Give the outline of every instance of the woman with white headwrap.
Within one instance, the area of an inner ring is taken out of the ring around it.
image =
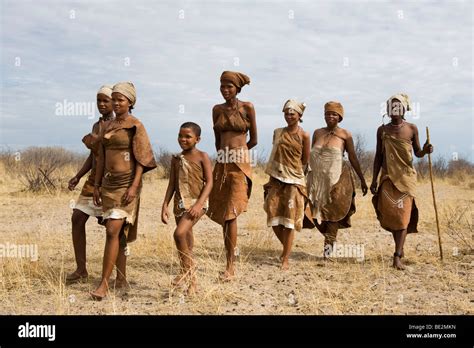
[[[405,112],[411,109],[410,99],[406,94],[400,93],[393,96],[387,100],[387,113],[391,120],[387,125],[383,124],[377,129],[377,144],[373,170],[373,179],[370,189],[374,196],[372,200],[378,220],[383,228],[393,234],[395,245],[395,252],[393,256],[393,267],[400,270],[404,269],[401,259],[404,255],[404,244],[407,233],[417,233],[418,211],[415,201],[416,191],[416,179],[417,175],[413,165],[413,151],[416,157],[420,158],[433,151],[432,145],[426,142],[421,149],[417,126],[405,121]],[[381,172],[379,186],[377,183],[379,172]]]
[[[282,128],[274,129],[272,152],[265,171],[270,177],[268,182],[264,186],[265,197],[264,204],[264,209],[267,214],[267,226],[272,227],[275,234],[283,246],[283,250],[280,258],[282,270],[287,270],[289,266],[289,260],[295,231],[302,231],[306,205],[308,200],[306,188],[305,168],[309,160],[310,148],[310,136],[300,125],[306,105],[290,98],[284,105],[282,110],[287,126]]]
[[[75,176],[69,180],[68,187],[72,192],[82,177],[90,171],[90,174],[83,186],[78,199],[74,205],[72,217],[72,235],[76,264],[76,270],[66,276],[66,283],[73,283],[88,278],[88,273],[86,267],[86,241],[85,226],[89,216],[95,216],[101,223],[102,209],[94,205],[93,200],[94,183],[96,171],[96,166],[98,158],[98,148],[100,140],[100,135],[106,123],[114,118],[112,103],[112,85],[104,85],[97,91],[97,106],[100,113],[102,115],[92,128],[92,132],[83,137],[82,141],[90,151],[88,158]]]

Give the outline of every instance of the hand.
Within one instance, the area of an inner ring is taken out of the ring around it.
[[[71,191],[73,191],[76,186],[79,182],[79,178],[76,176],[75,176],[69,180],[68,185],[68,189]]]
[[[367,194],[368,190],[367,184],[366,183],[364,179],[362,182],[361,180],[361,189],[363,193],[363,197],[364,196]]]
[[[432,145],[428,143],[428,141],[424,144],[423,149],[423,150],[425,154],[429,154],[433,153],[433,147]]]
[[[198,203],[196,203],[188,209],[187,212],[193,219],[195,219],[199,218],[202,213],[203,205]]]
[[[168,224],[169,219],[169,215],[168,208],[167,206],[163,205],[161,215],[161,219],[164,224]]]
[[[123,197],[123,200],[125,204],[129,204],[130,203],[134,200],[137,195],[137,187],[136,187],[132,185],[128,188]]]
[[[102,205],[101,197],[100,188],[95,186],[94,189],[93,195],[93,199],[94,205],[98,206],[102,206]]]
[[[373,195],[376,195],[377,193],[377,186],[378,186],[376,181],[373,181],[370,187],[370,190]]]

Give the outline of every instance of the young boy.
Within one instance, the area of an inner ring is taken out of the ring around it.
[[[211,161],[206,153],[197,149],[196,145],[200,140],[201,128],[196,123],[187,122],[181,125],[178,137],[179,144],[183,151],[178,155],[173,156],[172,160],[170,177],[162,208],[161,217],[163,223],[167,224],[169,219],[168,205],[174,194],[174,213],[177,226],[173,236],[179,253],[181,272],[173,281],[173,285],[178,285],[185,280],[189,280],[188,295],[196,292],[196,282],[194,272],[195,266],[192,255],[193,244],[194,240],[192,228],[201,217],[206,213],[208,206],[208,198],[212,188],[213,182]]]

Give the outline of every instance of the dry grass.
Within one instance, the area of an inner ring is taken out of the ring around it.
[[[186,297],[182,290],[171,288],[171,280],[178,270],[178,260],[172,236],[173,226],[164,226],[159,220],[159,211],[167,183],[156,174],[146,178],[142,199],[138,240],[131,244],[131,254],[128,261],[128,277],[132,288],[127,291],[113,291],[103,302],[93,302],[88,296],[88,291],[93,290],[99,280],[104,243],[104,230],[91,219],[87,224],[88,268],[91,279],[85,283],[65,286],[62,281],[64,274],[73,270],[75,266],[70,231],[70,201],[78,197],[80,186],[72,193],[59,191],[53,194],[21,192],[22,184],[13,176],[4,175],[6,169],[0,168],[1,224],[0,243],[38,244],[40,259],[36,262],[20,258],[0,258],[0,290],[1,314],[323,314],[472,314],[472,251],[459,241],[448,236],[449,227],[468,233],[471,220],[462,218],[453,222],[452,210],[462,206],[466,209],[463,216],[472,216],[472,177],[454,186],[449,179],[437,180],[436,185],[439,205],[445,256],[444,264],[439,262],[436,229],[429,182],[421,182],[419,188],[420,234],[408,236],[405,250],[407,269],[404,273],[390,268],[393,243],[391,235],[379,227],[368,196],[357,195],[357,212],[353,220],[353,228],[341,231],[338,240],[342,243],[365,245],[365,262],[342,258],[326,264],[321,258],[323,238],[316,230],[304,230],[296,235],[290,272],[280,272],[277,258],[282,248],[265,223],[262,186],[266,179],[261,169],[255,170],[254,187],[248,211],[239,218],[239,238],[240,255],[237,265],[238,276],[234,282],[226,284],[217,283],[217,276],[225,262],[221,228],[205,217],[195,227],[195,253],[198,264],[199,294],[195,297]]]
[[[28,191],[37,193],[44,192],[51,194],[63,190],[67,190],[67,180],[73,176],[82,165],[87,157],[60,147],[30,147],[20,152],[7,149],[0,150],[0,161],[4,167],[4,171],[8,176],[17,178],[22,185],[24,191]]]

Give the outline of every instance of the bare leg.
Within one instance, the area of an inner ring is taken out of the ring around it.
[[[232,220],[226,221],[224,227],[223,231],[224,237],[224,242],[226,250],[226,268],[225,272],[221,276],[221,280],[227,281],[231,280],[235,273],[234,267],[235,255],[235,248],[237,244],[237,218]]]
[[[189,280],[189,285],[187,289],[187,294],[192,296],[192,295],[196,294],[197,290],[196,269],[196,264],[194,260],[194,256],[192,248],[194,241],[193,233],[192,229],[193,228],[189,229],[187,234],[188,248],[189,246],[191,260],[189,274],[190,275]]]
[[[191,253],[193,252],[194,242],[194,237],[193,233],[188,233],[187,236],[187,243],[189,250],[190,248]],[[178,226],[181,219],[184,215],[177,217],[175,217],[176,226]],[[193,225],[197,223],[197,221],[206,213],[203,211],[201,216],[193,222]]]
[[[193,263],[192,254],[189,245],[190,234],[192,234],[193,220],[191,219],[185,214],[179,221],[178,225],[174,233],[174,238],[176,246],[178,251],[178,255],[180,260],[181,271],[177,278],[173,283],[177,285],[185,279],[190,276],[193,267]]]
[[[405,268],[401,261],[402,255],[403,257],[403,249],[407,233],[407,232],[406,228],[404,230],[393,232],[395,243],[395,253],[393,259],[393,267],[400,270],[404,270]]]
[[[325,234],[324,235],[324,258],[327,258],[332,250],[335,242],[336,242],[337,234],[339,225],[338,222],[325,222],[326,225],[327,223],[327,229]]]
[[[192,232],[192,228],[191,228],[187,235],[187,244],[189,249],[191,253],[193,252],[194,242],[194,236]]]
[[[286,228],[282,228],[283,238],[284,236],[283,251],[281,259],[282,261],[281,269],[284,270],[288,270],[289,268],[289,256],[291,252],[292,245],[294,237],[294,230],[292,229]]]
[[[114,265],[116,264],[119,250],[119,234],[123,224],[125,220],[121,219],[108,219],[106,226],[106,242],[104,251],[103,266],[101,283],[96,290],[90,293],[94,300],[100,300],[106,296],[108,289],[108,284],[110,276],[113,270]]]
[[[397,244],[397,240],[396,233],[392,232],[393,240],[394,238],[395,245]],[[402,259],[404,256],[404,246],[402,246],[401,257]]]
[[[73,282],[81,279],[88,276],[88,273],[86,267],[86,233],[85,226],[89,216],[83,212],[74,208],[71,220],[72,224],[72,238],[75,257],[76,263],[76,270],[70,274],[66,277],[66,281]]]
[[[277,226],[272,226],[272,228],[279,241],[283,244],[284,244],[284,241],[283,226],[279,225]]]
[[[115,287],[117,288],[121,288],[127,285],[126,274],[126,263],[127,257],[125,254],[125,249],[124,247],[119,245],[119,250],[116,262],[116,276]]]
[[[276,226],[272,226],[272,228],[279,241],[280,241],[282,245],[284,245],[285,239],[284,233],[283,231],[284,227],[280,225]],[[280,261],[282,261],[283,255],[283,250],[279,257]]]

